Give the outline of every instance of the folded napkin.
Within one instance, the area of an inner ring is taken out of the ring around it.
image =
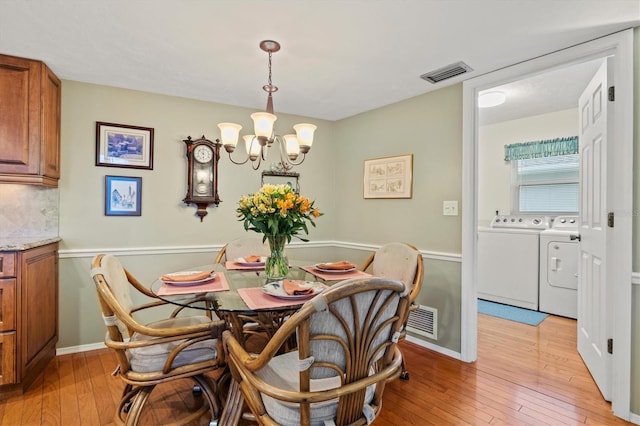
[[[284,279],[282,282],[284,291],[289,295],[305,295],[314,293],[314,289],[306,284],[306,281],[302,280],[292,280]]]
[[[317,264],[316,267],[327,270],[346,270],[355,268],[358,267],[354,264],[345,260],[344,260],[336,262],[326,263]]]
[[[261,262],[262,258],[261,256],[255,255],[250,255],[245,257],[244,256],[244,261],[248,263],[254,263]]]
[[[187,282],[203,280],[210,276],[214,272],[213,268],[212,270],[200,271],[196,271],[180,273],[174,273],[162,275],[161,278],[162,281],[171,282]]]

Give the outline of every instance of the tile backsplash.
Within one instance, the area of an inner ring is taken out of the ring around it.
[[[51,188],[33,185],[7,184],[0,184],[0,237],[57,237],[59,232],[59,188]]]

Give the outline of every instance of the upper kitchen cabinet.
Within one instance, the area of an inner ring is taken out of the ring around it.
[[[60,127],[61,105],[61,84],[59,79],[43,62],[39,61],[0,54],[0,183],[17,183],[36,184],[57,187],[60,174]]]

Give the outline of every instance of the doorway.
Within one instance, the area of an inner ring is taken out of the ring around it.
[[[488,88],[512,82],[527,77],[608,56],[613,57],[616,92],[614,120],[614,137],[617,148],[610,153],[613,166],[608,172],[608,179],[617,190],[611,191],[607,204],[608,211],[615,212],[620,219],[611,230],[613,244],[608,249],[611,262],[605,278],[612,296],[606,306],[609,313],[609,319],[618,325],[610,331],[617,350],[612,355],[612,409],[617,416],[629,419],[630,376],[631,284],[631,245],[632,173],[633,127],[632,113],[633,107],[633,34],[632,29],[619,33],[548,55],[466,81],[464,85],[463,153],[463,212],[470,212],[463,217],[462,309],[461,358],[466,361],[474,361],[477,357],[477,239],[478,217],[478,132],[479,116],[476,103],[478,93]]]

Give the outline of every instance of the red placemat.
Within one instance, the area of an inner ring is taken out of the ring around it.
[[[256,266],[252,266],[244,265],[237,263],[236,262],[227,260],[225,263],[225,268],[228,270],[245,270],[249,271],[256,270],[264,270],[265,266],[264,264]]]
[[[212,280],[199,285],[187,286],[171,285],[164,282],[157,292],[158,296],[164,296],[184,294],[203,293],[229,290],[229,285],[223,272],[217,272],[215,278]]]
[[[255,310],[299,305],[311,299],[312,297],[301,299],[280,299],[265,293],[261,287],[254,287],[252,288],[242,288],[237,290],[237,292],[250,309]]]
[[[356,270],[345,272],[328,273],[317,270],[314,266],[304,266],[300,268],[304,270],[313,275],[326,281],[339,281],[353,278],[364,277],[370,277],[372,274],[358,270]]]

